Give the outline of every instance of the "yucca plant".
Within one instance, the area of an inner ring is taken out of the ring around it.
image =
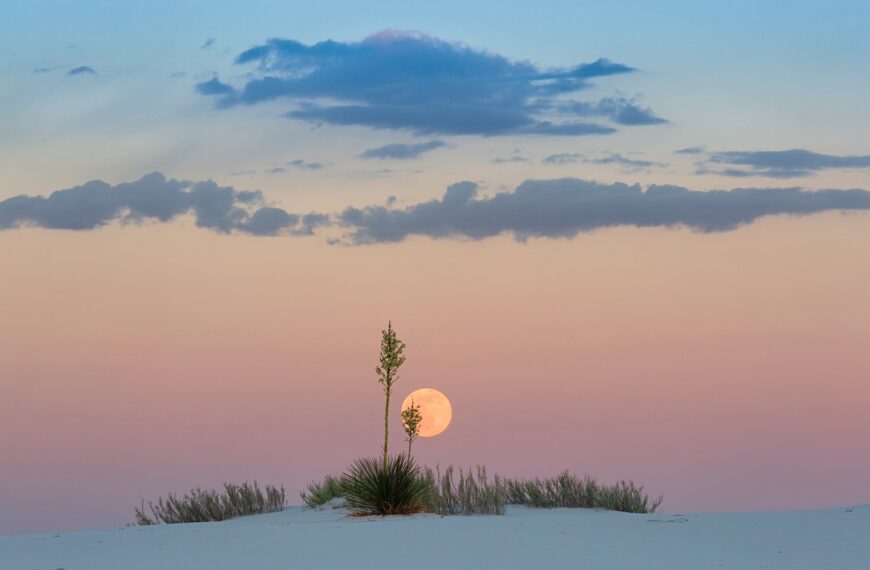
[[[386,472],[388,464],[389,412],[393,384],[398,380],[398,370],[405,361],[404,350],[406,345],[398,339],[389,321],[387,330],[382,330],[381,350],[379,360],[379,365],[374,369],[383,388],[385,396],[384,438],[383,447],[383,467]]]
[[[429,488],[412,458],[403,454],[388,457],[386,464],[379,458],[361,458],[353,462],[344,475],[342,488],[346,503],[352,514],[357,516],[372,515],[401,515],[417,513],[423,511],[428,495]]]
[[[423,418],[420,412],[420,406],[415,404],[412,397],[409,407],[401,412],[402,426],[407,436],[408,446],[408,456],[411,456],[412,443],[419,435],[421,422]]]

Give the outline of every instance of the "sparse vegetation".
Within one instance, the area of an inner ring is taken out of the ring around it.
[[[166,498],[159,498],[156,504],[149,501],[147,513],[143,499],[141,507],[134,510],[137,525],[148,525],[219,521],[247,515],[279,511],[284,509],[286,502],[284,486],[276,487],[267,485],[261,490],[256,481],[252,485],[247,482],[240,484],[225,483],[223,491],[195,489],[180,497],[170,493]]]
[[[344,475],[342,487],[347,506],[353,515],[393,515],[418,513],[424,510],[429,492],[429,488],[419,469],[411,457],[402,454],[389,457],[385,465],[380,459],[364,458],[354,461]]]
[[[565,470],[558,477],[530,480],[508,479],[502,480],[509,504],[524,505],[539,508],[554,508],[558,507],[602,509],[633,513],[654,513],[663,501],[661,496],[651,500],[641,486],[637,486],[631,481],[621,481],[611,485],[603,484],[588,476],[580,477]]]
[[[451,464],[442,473],[440,469],[424,468],[422,475],[428,488],[426,511],[438,514],[461,514],[465,515],[480,514],[503,515],[505,509],[506,495],[502,479],[497,474],[491,482],[488,478],[485,467],[481,466],[465,471],[460,468],[457,477]]]
[[[336,498],[343,498],[343,476],[326,475],[321,483],[312,481],[307,485],[306,489],[301,492],[300,496],[306,506],[310,508],[316,508],[321,506]]]

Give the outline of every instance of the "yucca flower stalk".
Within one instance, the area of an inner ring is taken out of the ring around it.
[[[398,380],[398,370],[405,361],[404,350],[405,344],[397,338],[395,331],[391,328],[391,322],[388,322],[388,329],[382,331],[381,350],[379,364],[375,369],[379,382],[382,386],[385,394],[385,407],[383,457],[383,467],[386,472],[388,461],[389,417],[389,410],[392,388],[393,384]]]

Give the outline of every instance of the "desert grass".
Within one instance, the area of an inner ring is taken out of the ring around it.
[[[428,488],[428,495],[425,510],[432,513],[447,515],[461,514],[466,515],[478,514],[499,515],[504,514],[506,499],[505,487],[502,478],[497,475],[491,480],[488,478],[486,468],[481,465],[464,471],[461,467],[457,472],[451,464],[442,473],[439,466],[434,470],[427,467],[423,469],[422,476]]]
[[[266,485],[262,490],[256,481],[251,484],[246,482],[241,484],[225,483],[223,491],[205,490],[197,487],[181,497],[171,494],[165,498],[159,498],[156,503],[148,502],[148,513],[143,502],[142,506],[134,511],[137,525],[146,525],[220,521],[242,516],[283,510],[286,504],[285,488]]]
[[[636,485],[631,481],[620,481],[614,484],[603,484],[588,476],[580,477],[565,470],[560,475],[550,478],[526,480],[516,479],[502,479],[509,504],[523,505],[538,508],[555,508],[559,507],[600,509],[634,513],[653,513],[660,507],[663,497],[651,499],[644,491],[643,487]]]
[[[320,507],[334,499],[344,497],[343,490],[343,476],[330,475],[326,475],[321,482],[312,481],[307,486],[299,495],[306,507],[314,509]]]
[[[418,513],[424,510],[428,493],[428,487],[413,459],[406,455],[388,456],[386,464],[382,458],[364,458],[354,461],[343,476],[341,487],[347,508],[356,516],[373,515],[400,515]]]

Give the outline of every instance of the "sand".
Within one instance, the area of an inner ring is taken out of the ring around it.
[[[242,570],[314,568],[371,569],[489,568],[690,569],[870,569],[870,505],[848,509],[747,513],[668,514],[639,515],[576,509],[545,510],[510,506],[505,516],[418,516],[385,518],[351,518],[342,510],[313,511],[293,506],[282,512],[222,522],[24,535],[0,537],[0,567],[4,570],[162,570],[175,569]]]

